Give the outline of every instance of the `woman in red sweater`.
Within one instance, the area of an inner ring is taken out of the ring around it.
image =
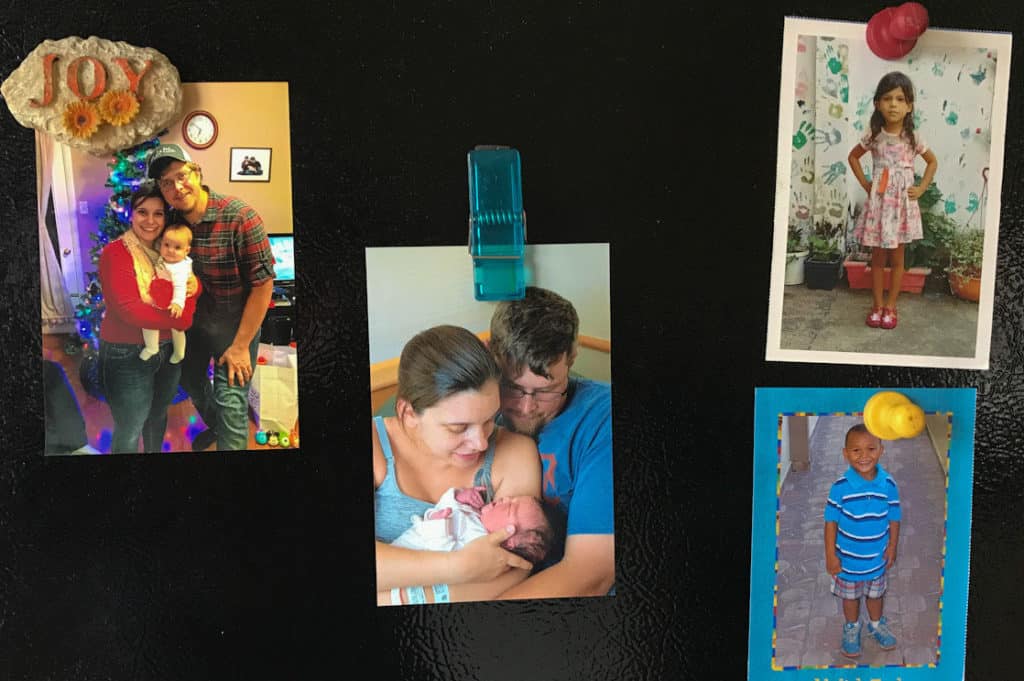
[[[114,420],[111,453],[136,453],[141,435],[145,452],[161,452],[167,421],[167,410],[177,392],[181,365],[169,363],[171,352],[170,329],[186,329],[191,325],[196,299],[200,292],[198,281],[192,276],[189,283],[189,294],[181,316],[174,319],[167,309],[167,301],[159,300],[160,285],[150,288],[158,278],[154,267],[159,255],[153,245],[164,229],[167,207],[156,183],[145,183],[131,197],[131,225],[124,234],[104,248],[99,258],[99,277],[107,307],[100,328],[99,368],[101,385]],[[160,352],[145,361],[138,356],[143,346],[142,328],[160,329]]]

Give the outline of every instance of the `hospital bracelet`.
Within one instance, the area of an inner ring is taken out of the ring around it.
[[[422,586],[416,586],[414,587],[407,587],[405,590],[407,596],[410,604],[426,604],[426,598],[424,590]]]
[[[449,603],[450,601],[449,588],[447,584],[434,584],[432,588],[435,603]]]

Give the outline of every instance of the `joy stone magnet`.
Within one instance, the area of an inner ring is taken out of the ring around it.
[[[38,45],[0,86],[0,91],[14,117],[22,126],[32,128],[51,136],[57,141],[100,157],[136,145],[159,133],[180,115],[182,100],[181,84],[178,71],[162,53],[150,48],[140,48],[124,42],[115,42],[93,36],[86,39],[74,37],[45,41]]]

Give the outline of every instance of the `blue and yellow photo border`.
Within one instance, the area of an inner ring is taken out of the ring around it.
[[[748,649],[748,680],[753,681],[949,681],[963,679],[965,654],[973,473],[973,452],[976,392],[974,388],[755,388],[755,409],[750,601]],[[947,414],[947,433],[949,438],[944,555],[937,663],[920,666],[776,667],[774,661],[777,544],[780,473],[780,417],[788,415],[861,415],[868,399],[884,389],[900,392],[928,413]]]

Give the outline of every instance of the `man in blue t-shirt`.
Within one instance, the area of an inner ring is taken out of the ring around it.
[[[614,583],[614,524],[611,417],[611,386],[607,383],[570,376],[570,370],[577,355],[578,315],[571,302],[551,291],[528,286],[523,299],[499,302],[492,317],[489,345],[504,375],[501,387],[501,423],[507,428],[536,438],[543,467],[543,494],[546,502],[558,505],[566,515],[566,535],[563,555],[512,589],[501,594],[500,599],[593,596],[610,594]]]

